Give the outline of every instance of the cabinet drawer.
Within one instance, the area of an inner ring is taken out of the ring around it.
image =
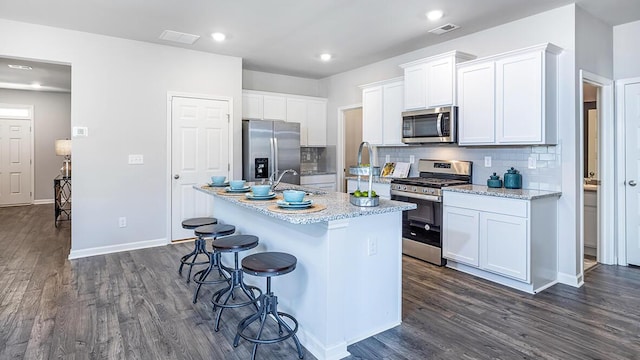
[[[443,191],[443,205],[454,206],[463,208],[521,217],[528,217],[528,200],[523,200],[513,199],[490,196]]]
[[[300,179],[301,185],[305,185],[323,183],[329,183],[336,182],[336,175],[334,174],[322,174],[320,175],[304,175],[300,177]]]

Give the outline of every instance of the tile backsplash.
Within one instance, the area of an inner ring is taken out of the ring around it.
[[[494,147],[461,147],[454,145],[436,145],[434,146],[381,147],[377,148],[378,165],[384,165],[387,154],[392,162],[409,162],[411,154],[415,157],[415,163],[411,165],[409,176],[418,176],[418,159],[455,160],[473,161],[473,184],[486,185],[486,180],[495,172],[503,179],[505,171],[513,167],[522,174],[523,188],[527,189],[561,191],[561,145],[551,146],[516,146]],[[491,167],[485,167],[485,156],[491,157]],[[535,169],[528,168],[530,158],[535,161]]]
[[[300,169],[303,174],[307,173],[326,172],[330,171],[335,173],[335,147],[301,147],[300,151],[301,165]]]

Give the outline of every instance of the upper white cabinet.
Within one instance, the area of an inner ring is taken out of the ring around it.
[[[404,145],[402,142],[402,122],[403,100],[404,86],[402,78],[395,78],[388,80],[374,83],[361,86],[363,93],[362,97],[363,105],[363,140],[368,142],[373,145]]]
[[[297,122],[301,124],[300,128],[301,146],[326,146],[327,99],[321,98],[275,93],[247,90],[243,90],[243,119],[281,120],[291,122]]]
[[[473,59],[476,56],[456,51],[450,52],[400,65],[404,70],[404,110],[414,110],[453,105],[456,101],[455,80],[457,63]]]
[[[541,45],[473,61],[458,65],[458,99],[459,111],[458,124],[460,145],[548,145],[557,144],[557,55],[563,50],[551,44]]]

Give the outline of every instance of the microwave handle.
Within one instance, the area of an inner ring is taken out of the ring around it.
[[[439,113],[437,119],[437,126],[438,136],[442,137],[443,136],[442,127],[442,121],[443,113]]]

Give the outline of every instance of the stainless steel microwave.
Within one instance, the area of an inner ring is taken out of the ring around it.
[[[403,143],[411,144],[432,143],[455,143],[457,140],[457,107],[454,106],[450,107],[444,107],[422,110],[402,112],[402,139]]]

